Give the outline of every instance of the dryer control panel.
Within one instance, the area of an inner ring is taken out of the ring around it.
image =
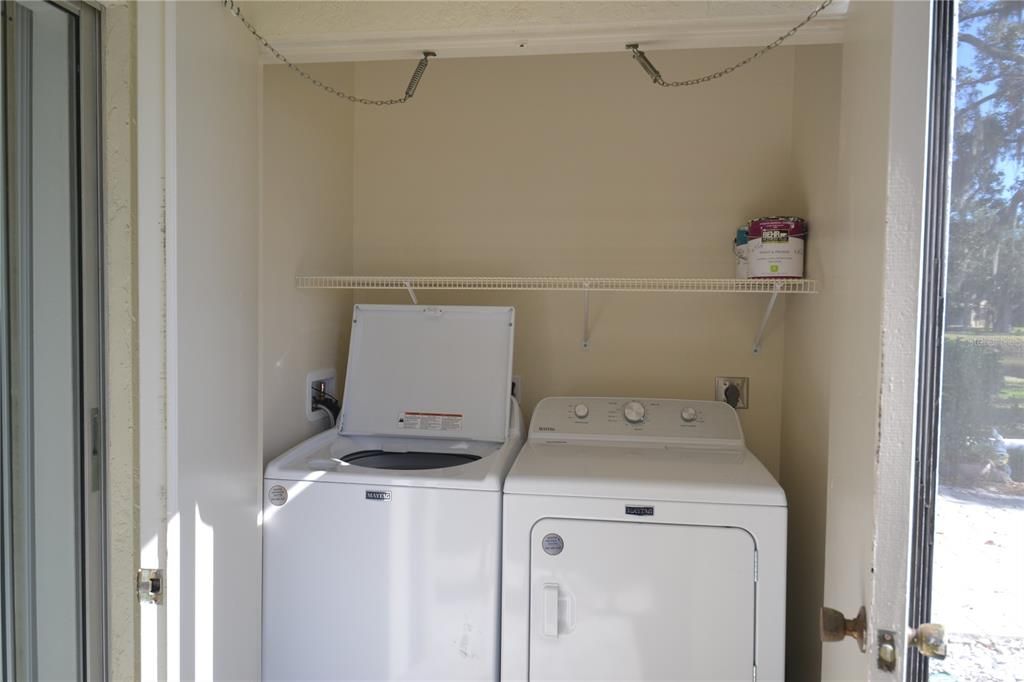
[[[530,426],[530,438],[546,440],[590,440],[663,441],[670,442],[695,439],[743,444],[743,436],[738,417],[734,409],[724,402],[667,399],[590,397],[550,397],[541,401],[534,410]]]

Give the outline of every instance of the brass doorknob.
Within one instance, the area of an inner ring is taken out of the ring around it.
[[[947,651],[944,626],[940,624],[925,623],[908,631],[908,644],[917,648],[920,653],[924,656],[941,660],[945,658]]]
[[[825,607],[821,609],[820,624],[821,642],[834,642],[841,641],[847,637],[853,637],[858,643],[861,652],[867,652],[867,643],[866,639],[867,631],[866,609],[862,605],[855,619],[846,619],[842,613],[834,609]]]

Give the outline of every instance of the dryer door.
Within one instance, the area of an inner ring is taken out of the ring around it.
[[[753,679],[755,655],[755,545],[752,537],[742,529],[618,521],[543,519],[532,530],[529,679],[624,680],[734,680]]]

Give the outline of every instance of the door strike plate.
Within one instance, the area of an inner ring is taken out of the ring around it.
[[[878,648],[877,665],[880,670],[888,672],[892,672],[896,670],[897,654],[895,633],[887,630],[878,630],[877,634],[878,638]]]
[[[145,603],[162,604],[164,591],[164,577],[162,569],[139,569],[137,576],[137,585],[138,595],[140,603]]]

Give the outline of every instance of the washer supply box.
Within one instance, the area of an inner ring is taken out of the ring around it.
[[[804,274],[804,265],[805,245],[808,234],[807,222],[801,218],[772,216],[751,220],[748,227],[747,260],[748,278],[802,278]]]

